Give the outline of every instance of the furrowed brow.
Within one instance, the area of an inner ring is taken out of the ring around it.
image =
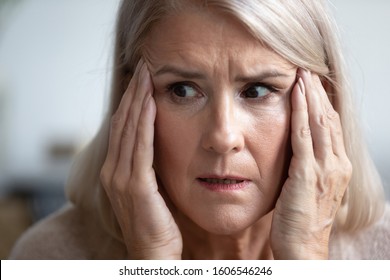
[[[260,81],[265,80],[269,78],[275,78],[280,77],[285,78],[290,76],[290,75],[280,72],[276,70],[266,70],[264,71],[254,75],[238,76],[235,79],[236,82],[243,82]]]
[[[159,76],[167,74],[169,74],[181,77],[185,79],[202,79],[202,80],[206,79],[205,75],[202,74],[202,73],[181,69],[177,67],[169,65],[165,65],[155,72],[154,76]]]

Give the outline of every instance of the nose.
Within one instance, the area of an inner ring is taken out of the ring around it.
[[[205,150],[220,154],[225,154],[238,152],[242,150],[244,146],[244,142],[243,129],[246,123],[242,123],[238,111],[235,107],[234,101],[232,97],[227,97],[222,100],[215,100],[215,102],[209,106],[209,113],[205,121],[206,122],[201,144]]]

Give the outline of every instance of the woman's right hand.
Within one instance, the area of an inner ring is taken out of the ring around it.
[[[100,177],[122,231],[130,259],[180,259],[182,251],[182,237],[173,217],[159,191],[153,166],[153,152],[154,122],[156,114],[156,106],[152,97],[153,89],[151,78],[146,64],[141,59],[117,110],[112,117],[108,151],[107,156],[102,168]]]

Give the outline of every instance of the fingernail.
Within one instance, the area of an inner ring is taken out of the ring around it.
[[[140,72],[143,76],[145,74],[146,68],[146,63],[143,62],[141,66]]]
[[[305,87],[303,81],[301,77],[299,77],[298,81],[298,85],[300,89],[301,94],[304,95],[305,95]]]
[[[134,73],[138,73],[137,72],[139,73],[142,68],[142,66],[144,63],[143,59],[141,58],[138,62],[134,70]]]
[[[150,73],[148,69],[147,68],[146,64],[145,63],[145,68],[143,76],[143,82],[147,89],[148,90],[152,88],[152,81]]]
[[[297,76],[299,77],[303,77],[305,75],[310,75],[310,71],[302,68],[299,68],[297,72]]]
[[[149,71],[148,71],[146,63],[143,63],[141,67],[140,73],[140,77],[142,84],[147,85],[149,82],[150,78]]]

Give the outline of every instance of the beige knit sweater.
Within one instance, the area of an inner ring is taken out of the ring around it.
[[[124,244],[110,237],[101,227],[97,221],[93,218],[94,216],[80,210],[68,204],[66,207],[30,228],[19,240],[10,255],[10,259],[126,259],[126,251]],[[340,234],[332,236],[330,244],[330,259],[390,259],[390,206],[387,205],[383,217],[375,224],[369,228],[353,234]]]

